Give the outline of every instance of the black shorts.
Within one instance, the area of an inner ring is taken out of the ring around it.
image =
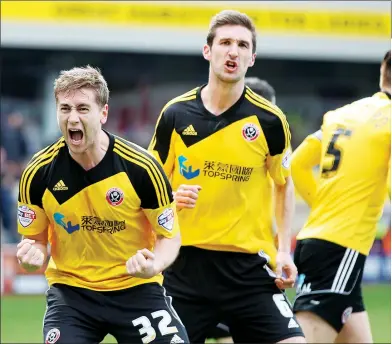
[[[224,338],[231,337],[230,330],[228,326],[223,323],[219,323],[216,327],[211,330],[207,335],[207,338],[216,339],[220,338]]]
[[[43,333],[45,344],[78,343],[89,344],[101,342],[107,334],[113,335],[119,343],[165,343],[185,343],[189,342],[185,329],[171,305],[170,300],[164,293],[164,289],[156,283],[149,283],[118,291],[101,292],[59,284],[52,285],[46,293],[47,301],[47,307],[44,319]]]
[[[294,256],[294,261],[298,269],[297,293],[294,305],[294,311],[309,311],[315,313],[327,322],[339,333],[349,315],[354,312],[361,312],[365,310],[362,295],[361,284],[366,256],[352,249],[347,248],[328,241],[316,239],[305,239],[297,242],[297,244]]]
[[[202,343],[221,321],[228,326],[232,337],[235,342],[271,343],[297,336],[303,336],[302,330],[297,323],[290,304],[285,295],[274,283],[274,274],[267,265],[267,259],[257,254],[252,254],[206,250],[188,246],[180,249],[179,255],[174,263],[165,273],[164,285],[168,295],[173,297],[173,305],[185,325],[191,342]]]

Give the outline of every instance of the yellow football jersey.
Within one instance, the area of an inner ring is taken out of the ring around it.
[[[36,154],[25,169],[20,181],[18,209],[18,227],[19,233],[26,236],[39,234],[48,229],[51,256],[46,272],[49,285],[59,283],[101,291],[125,289],[139,284],[155,282],[162,283],[163,278],[161,274],[149,279],[141,279],[130,276],[126,269],[126,261],[140,249],[145,248],[153,250],[157,234],[170,238],[174,237],[179,231],[177,215],[173,200],[171,187],[159,163],[145,150],[134,144],[108,133],[110,140],[109,147],[102,161],[92,169],[85,171],[70,155],[64,137]]]
[[[390,131],[391,101],[387,94],[380,92],[374,95],[325,114],[321,132],[321,149],[320,176],[314,197],[311,201],[311,210],[308,220],[298,235],[296,239],[316,238],[330,241],[345,247],[357,250],[363,254],[368,255],[375,237],[377,223],[382,213],[385,200],[390,159]],[[294,152],[292,164],[295,171],[297,152]],[[303,180],[296,178],[295,183],[298,188],[298,183],[307,183]],[[307,147],[303,146],[299,150]]]
[[[167,175],[171,176],[173,189],[177,189],[181,184],[196,184],[202,187],[195,209],[185,209],[178,213],[183,245],[190,245],[205,249],[256,253],[261,249],[274,260],[276,252],[272,226],[273,220],[272,187],[268,173],[277,184],[284,184],[290,173],[288,154],[290,143],[290,135],[289,126],[285,116],[280,109],[246,87],[238,102],[219,116],[212,115],[204,106],[200,94],[201,86],[170,101],[164,108],[158,121],[155,133],[149,148],[161,162]],[[267,157],[270,157],[271,164],[267,167]]]

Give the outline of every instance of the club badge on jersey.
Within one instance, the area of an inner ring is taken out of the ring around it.
[[[342,319],[341,319],[343,324],[345,324],[349,318],[352,313],[353,309],[353,307],[349,307],[347,308],[346,308],[342,314]]]
[[[254,141],[258,138],[260,134],[260,130],[255,124],[251,123],[248,123],[244,125],[242,129],[242,134],[245,140],[250,141]]]
[[[118,206],[119,205],[123,202],[124,198],[124,194],[122,190],[118,188],[115,187],[108,190],[106,194],[106,199],[110,205],[114,206]]]
[[[60,337],[60,330],[56,328],[52,328],[47,334],[45,340],[45,344],[53,344],[57,342]]]

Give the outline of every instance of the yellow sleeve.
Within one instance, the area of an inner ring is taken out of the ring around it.
[[[180,230],[179,228],[177,212],[176,211],[176,206],[174,202],[167,206],[159,208],[153,209],[143,209],[144,212],[156,233],[163,236],[167,238],[172,238],[176,236]]]
[[[175,160],[175,156],[173,146],[172,148],[174,135],[173,136],[174,128],[174,115],[171,111],[170,107],[163,109],[158,119],[156,126],[155,131],[149,146],[148,149],[153,155],[161,164],[167,176],[170,177],[174,168]]]
[[[274,156],[268,157],[268,170],[271,177],[274,182],[279,185],[284,185],[287,177],[291,176],[291,153],[292,155],[291,147],[288,147],[283,153]]]
[[[22,174],[19,184],[17,223],[18,233],[25,236],[37,235],[45,231],[49,225],[49,220],[43,208],[42,202],[42,198],[46,187],[41,175],[40,170],[36,168],[37,163],[31,163],[26,168]]]
[[[322,147],[321,138],[321,131],[320,131],[308,136],[294,152],[291,161],[291,171],[294,184],[299,194],[308,204],[310,207],[314,200],[317,189],[317,182],[313,170],[314,167],[320,164]]]
[[[388,170],[387,181],[387,194],[389,198],[390,201],[391,199],[391,160],[390,156],[391,152],[391,144],[390,146],[391,138],[391,107],[390,105],[387,107],[383,108],[383,112],[382,110],[383,116],[379,116],[379,121],[383,123],[382,129],[386,135],[386,143],[389,150]]]
[[[388,177],[387,178],[387,190],[390,201],[391,199],[391,166],[389,161]]]
[[[141,180],[142,186],[139,196],[141,203],[141,207],[144,213],[151,225],[153,230],[158,234],[168,238],[172,238],[178,234],[179,230],[178,220],[175,203],[173,199],[172,190],[168,179],[162,167],[155,159],[151,157],[152,167],[151,172],[145,171],[142,181]]]

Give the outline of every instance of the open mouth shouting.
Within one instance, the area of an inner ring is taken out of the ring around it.
[[[230,72],[231,73],[235,72],[237,70],[238,66],[238,64],[236,62],[228,60],[227,62],[226,60],[225,67],[226,71]]]
[[[79,129],[68,129],[69,142],[73,144],[74,145],[79,145],[82,143],[84,135],[83,131]]]

